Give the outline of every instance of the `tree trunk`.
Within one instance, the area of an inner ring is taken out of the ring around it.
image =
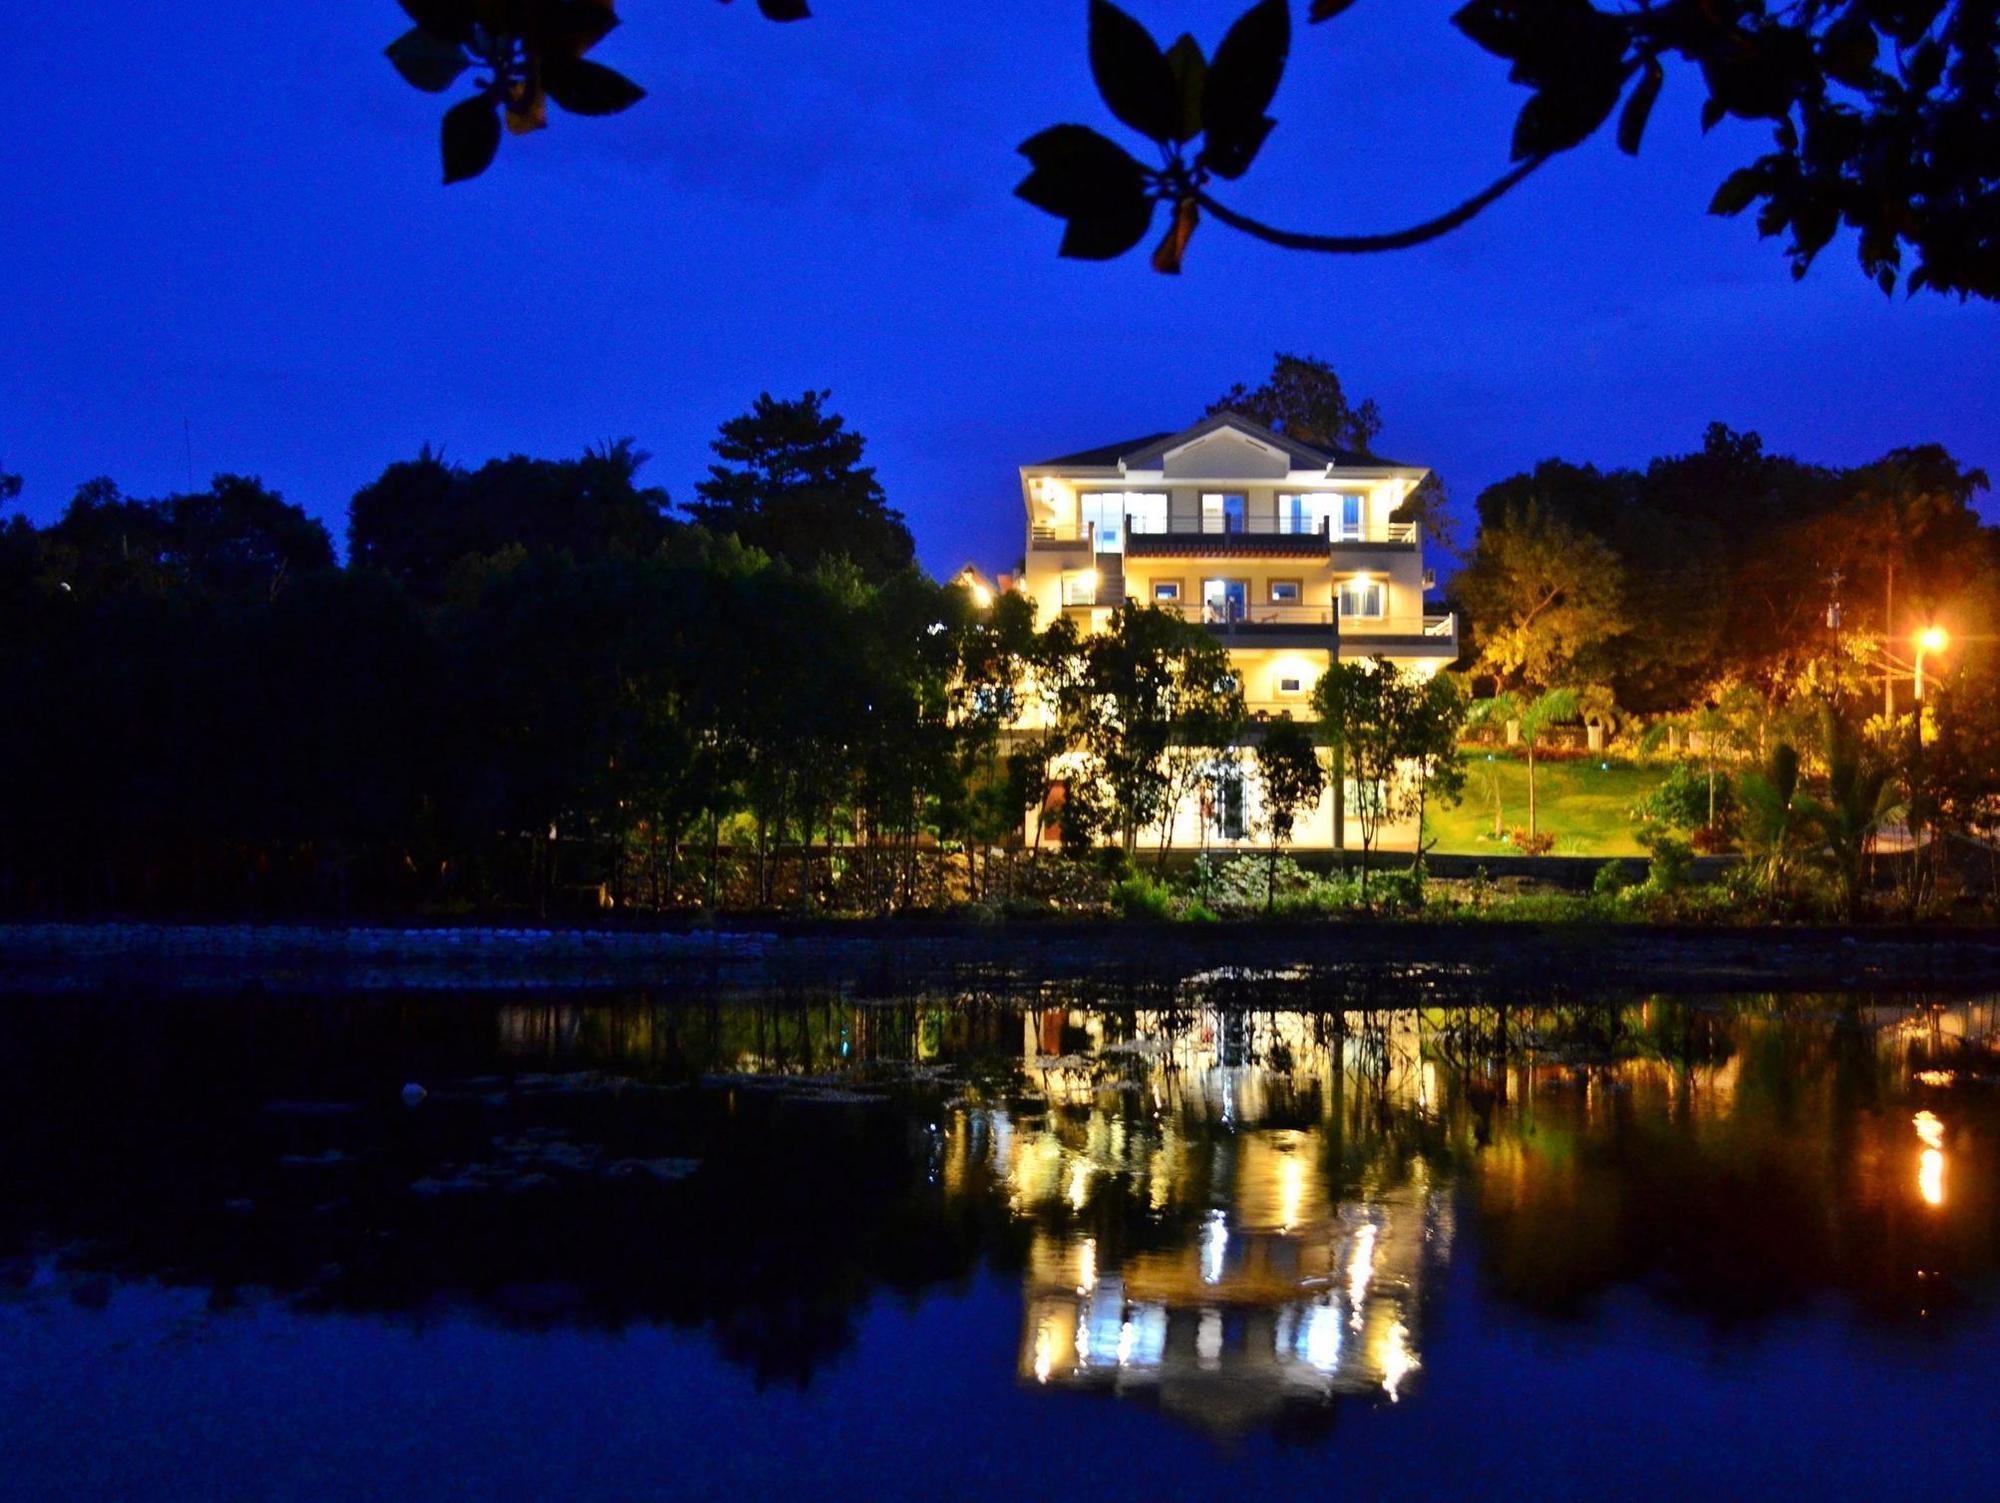
[[[1331,766],[1331,776],[1333,799],[1333,844],[1336,851],[1340,853],[1344,867],[1345,835],[1345,755],[1343,746],[1337,743],[1332,747]]]
[[[1537,834],[1537,806],[1535,772],[1535,759],[1536,747],[1535,738],[1528,739],[1527,748],[1528,832],[1531,842]]]

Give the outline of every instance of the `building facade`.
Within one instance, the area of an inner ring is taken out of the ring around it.
[[[1421,528],[1393,517],[1429,471],[1297,442],[1238,414],[1223,412],[1181,432],[1153,435],[1020,468],[1027,537],[1020,587],[1036,602],[1038,626],[1069,614],[1084,631],[1102,629],[1115,609],[1129,601],[1157,606],[1201,624],[1226,645],[1252,719],[1310,718],[1313,688],[1330,663],[1378,658],[1426,674],[1453,662],[1460,654],[1456,618],[1425,607],[1434,576],[1425,563]],[[1231,757],[1219,756],[1215,787],[1175,815],[1174,845],[1181,849],[1255,844],[1258,840],[1255,789],[1239,777]],[[1331,794],[1295,831],[1294,845],[1326,847],[1335,843]],[[1408,844],[1415,831],[1389,830],[1387,844]],[[1347,820],[1345,844],[1358,845],[1359,834]]]

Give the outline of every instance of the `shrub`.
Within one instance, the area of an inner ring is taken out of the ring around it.
[[[1553,848],[1555,843],[1555,834],[1548,832],[1537,832],[1532,834],[1524,828],[1515,828],[1509,832],[1508,840],[1520,853],[1531,856],[1547,855]]]
[[[1651,854],[1647,884],[1651,891],[1664,894],[1678,892],[1687,885],[1693,861],[1693,847],[1665,829],[1654,828],[1639,835],[1640,842]]]
[[[1266,908],[1267,884],[1273,877],[1269,857],[1244,855],[1216,863],[1205,854],[1197,858],[1191,895],[1201,903],[1221,913],[1261,912]],[[1289,898],[1309,893],[1314,881],[1291,857],[1281,855],[1276,864],[1272,908]]]
[[[1212,923],[1221,921],[1219,915],[1198,900],[1190,900],[1181,914],[1182,919],[1187,922]]]
[[[1718,854],[1730,850],[1734,843],[1731,833],[1726,827],[1719,824],[1698,826],[1690,834],[1690,842],[1694,850],[1701,854]]]
[[[1602,896],[1614,896],[1626,890],[1632,883],[1622,860],[1609,860],[1598,867],[1593,880],[1592,889],[1595,894]]]
[[[1377,873],[1369,884],[1370,903],[1387,913],[1407,913],[1421,911],[1424,906],[1426,874],[1421,862],[1413,868]]]
[[[1130,856],[1121,846],[1108,845],[1096,848],[1094,858],[1103,875],[1114,882],[1120,882],[1133,872],[1133,864]]]
[[[1135,874],[1120,881],[1112,888],[1112,901],[1125,918],[1158,921],[1163,921],[1172,917],[1172,897],[1167,887],[1142,874]]]
[[[1692,830],[1709,825],[1709,776],[1706,770],[1685,762],[1678,762],[1648,796],[1632,809],[1632,818],[1642,822],[1663,824],[1677,829]],[[1715,774],[1714,797],[1715,826],[1733,828],[1737,810],[1735,791],[1728,773],[1719,771]]]

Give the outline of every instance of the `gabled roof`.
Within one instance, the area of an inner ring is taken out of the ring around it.
[[[1114,444],[1102,446],[1040,462],[1028,468],[1100,467],[1115,467],[1126,456],[1173,436],[1171,433],[1156,433]]]
[[[1256,441],[1284,451],[1300,468],[1317,469],[1330,465],[1341,468],[1380,469],[1421,469],[1365,453],[1308,444],[1281,434],[1243,414],[1225,408],[1182,431],[1155,434],[1083,451],[1024,467],[1036,470],[1058,470],[1072,468],[1115,468],[1151,470],[1159,467],[1165,455],[1225,428],[1233,429]]]

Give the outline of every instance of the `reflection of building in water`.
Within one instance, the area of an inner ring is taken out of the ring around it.
[[[1099,1269],[1093,1238],[1038,1231],[1030,1251],[1020,1363],[1023,1379],[1043,1384],[1155,1395],[1163,1407],[1221,1430],[1238,1430],[1297,1400],[1324,1401],[1336,1393],[1377,1392],[1395,1400],[1416,1365],[1417,1300],[1436,1206],[1424,1190],[1412,1188],[1382,1201],[1345,1203],[1328,1216],[1288,1229],[1231,1223],[1231,1208],[1217,1206],[1181,1246],[1131,1253],[1114,1269]]]
[[[1018,1117],[998,1108],[966,1111],[950,1127],[943,1176],[947,1189],[989,1187],[1037,1225],[1029,1250],[1019,1371],[1025,1382],[1153,1396],[1163,1407],[1222,1431],[1247,1428],[1288,1404],[1362,1392],[1397,1399],[1417,1367],[1418,1302],[1427,1258],[1448,1251],[1451,1211],[1419,1158],[1393,1181],[1364,1169],[1358,1189],[1340,1199],[1332,1195],[1348,1114],[1369,1115],[1389,1100],[1403,1113],[1418,1110],[1431,1083],[1414,1047],[1382,1056],[1384,1038],[1415,1026],[1412,1014],[1387,1022],[1372,1040],[1345,1032],[1324,1016],[1203,1010],[1169,1016],[1125,1014],[1126,1040],[1105,1038],[1103,1016],[1084,1012],[1031,1013],[1024,1023],[1024,1064],[1052,1110]]]

